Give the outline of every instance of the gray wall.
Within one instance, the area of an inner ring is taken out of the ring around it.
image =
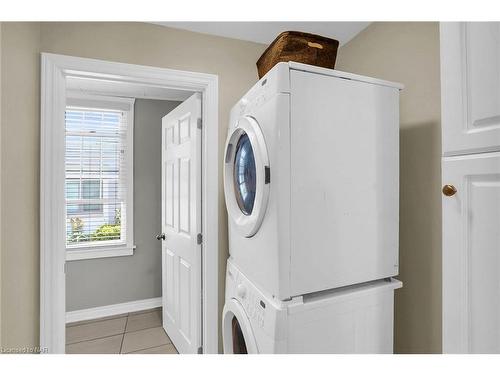
[[[154,238],[161,228],[161,118],[181,103],[170,101],[137,99],[135,103],[134,118],[134,241],[137,247],[133,256],[72,261],[68,263],[68,269],[66,279],[66,306],[69,311],[151,298],[161,297],[161,243]]]

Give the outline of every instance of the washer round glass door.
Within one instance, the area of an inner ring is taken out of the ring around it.
[[[240,137],[237,144],[235,152],[235,157],[233,173],[235,188],[235,194],[238,205],[241,211],[246,215],[251,215],[255,201],[256,185],[256,170],[254,153],[247,133],[243,133]]]
[[[251,325],[242,305],[235,299],[233,298],[226,301],[223,311],[222,325],[223,349],[225,354],[258,354],[258,349]]]
[[[244,116],[239,121],[233,132],[228,138],[226,146],[224,176],[224,182],[226,202],[229,214],[241,234],[247,237],[251,237],[258,231],[266,211],[269,192],[270,173],[268,156],[263,134],[256,120],[248,116]]]

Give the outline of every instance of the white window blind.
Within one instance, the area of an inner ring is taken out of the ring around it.
[[[65,171],[66,224],[66,244],[68,249],[75,248],[109,245],[121,245],[127,243],[127,200],[128,173],[131,166],[127,162],[127,144],[127,113],[121,110],[67,106],[65,116],[66,136]]]

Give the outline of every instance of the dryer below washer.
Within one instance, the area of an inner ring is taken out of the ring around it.
[[[238,269],[232,262],[228,259],[226,281],[226,299],[222,321],[224,353],[239,354],[282,353],[393,353],[393,312],[394,290],[403,286],[400,281],[393,279],[386,279],[293,298],[288,301],[281,301],[257,289]]]

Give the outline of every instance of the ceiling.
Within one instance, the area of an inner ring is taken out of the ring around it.
[[[290,30],[307,32],[333,38],[339,40],[341,45],[346,43],[368,26],[371,22],[155,22],[155,24],[202,33],[255,42],[269,44],[274,40],[280,32]]]

